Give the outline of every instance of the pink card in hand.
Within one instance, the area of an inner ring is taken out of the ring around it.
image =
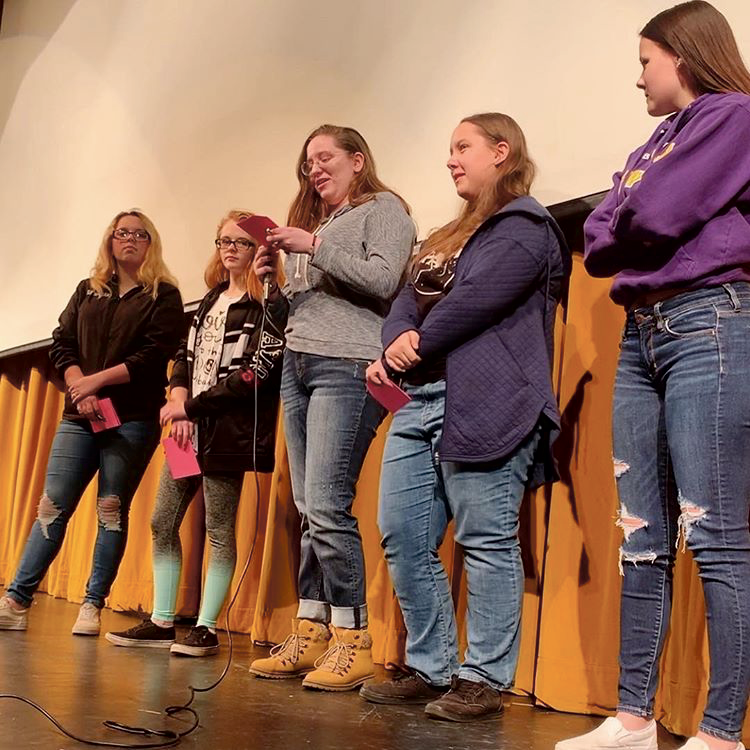
[[[237,225],[248,234],[260,245],[267,245],[267,234],[270,229],[278,228],[271,218],[264,216],[254,215],[237,222]]]
[[[367,390],[373,397],[377,401],[393,414],[411,400],[410,396],[396,384],[389,380],[385,383],[381,385],[367,381]]]
[[[98,400],[99,409],[104,419],[102,420],[95,419],[90,421],[93,432],[97,433],[112,428],[121,426],[121,422],[115,410],[110,398],[104,398]]]
[[[191,440],[182,449],[173,437],[167,437],[162,440],[162,444],[165,452],[167,462],[173,479],[179,479],[200,474],[201,472]]]

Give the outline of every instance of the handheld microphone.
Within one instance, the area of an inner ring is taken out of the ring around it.
[[[272,220],[266,216],[258,215],[252,215],[237,222],[237,226],[254,238],[259,246],[268,242],[268,235],[271,230],[277,228],[277,224]],[[268,301],[270,293],[270,285],[272,281],[272,274],[267,272],[262,279],[263,292],[262,299],[264,303]]]

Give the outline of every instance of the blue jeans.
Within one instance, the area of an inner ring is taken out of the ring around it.
[[[287,350],[285,351],[281,390],[284,412],[284,425],[294,499],[302,518],[302,534],[298,583],[300,601],[297,617],[327,622],[341,628],[364,628],[367,624],[366,591],[364,560],[357,520],[351,512],[356,483],[369,446],[386,412],[366,391],[365,372],[368,363],[364,361],[324,357]]]
[[[629,312],[624,330],[615,388],[613,424],[614,466],[621,507],[617,523],[625,533],[620,558],[622,585],[619,709],[644,717],[652,717],[660,656],[670,618],[673,567],[677,545],[690,548],[697,563],[705,597],[710,651],[710,690],[700,729],[721,739],[739,740],[750,684],[750,533],[747,526],[750,509],[750,379],[750,283],[736,283],[681,294],[662,302]]]
[[[524,578],[518,537],[519,511],[541,432],[537,428],[512,455],[499,460],[479,464],[440,462],[438,451],[445,407],[445,380],[425,385],[405,387],[413,399],[395,414],[386,442],[381,479],[379,525],[389,569],[407,629],[406,664],[435,686],[448,685],[453,675],[504,690],[512,685],[517,664],[520,640],[520,620]],[[462,546],[468,586],[467,648],[463,664],[459,667],[456,623],[449,580],[437,553],[451,517],[455,519],[455,540]]]
[[[18,603],[27,606],[61,547],[68,523],[90,481],[99,470],[97,510],[99,522],[90,577],[86,586],[85,601],[101,608],[114,580],[126,546],[130,503],[158,443],[161,431],[158,422],[132,421],[112,429],[94,433],[88,423],[62,419],[55,435],[47,467],[44,493],[40,501],[37,519],[34,523],[14,578],[6,592]]]

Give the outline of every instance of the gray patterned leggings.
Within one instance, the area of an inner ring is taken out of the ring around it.
[[[230,586],[236,562],[235,522],[244,476],[243,472],[208,474],[174,480],[166,464],[163,468],[151,523],[153,547],[154,593],[153,619],[174,621],[182,558],[182,550],[179,530],[187,510],[202,481],[204,496],[206,529],[210,548],[210,555],[203,588],[198,624],[214,628]]]

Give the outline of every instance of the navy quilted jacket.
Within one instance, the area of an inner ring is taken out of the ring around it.
[[[541,421],[547,433],[531,477],[533,486],[557,478],[550,447],[560,428],[560,418],[551,380],[555,311],[571,269],[571,256],[559,227],[545,208],[531,197],[517,198],[483,223],[467,242],[458,260],[454,281],[447,295],[420,321],[411,282],[404,285],[383,325],[382,340],[385,348],[407,329],[420,332],[420,356],[424,359],[446,356],[446,409],[439,453],[440,460],[476,463],[497,459],[511,454]]]

